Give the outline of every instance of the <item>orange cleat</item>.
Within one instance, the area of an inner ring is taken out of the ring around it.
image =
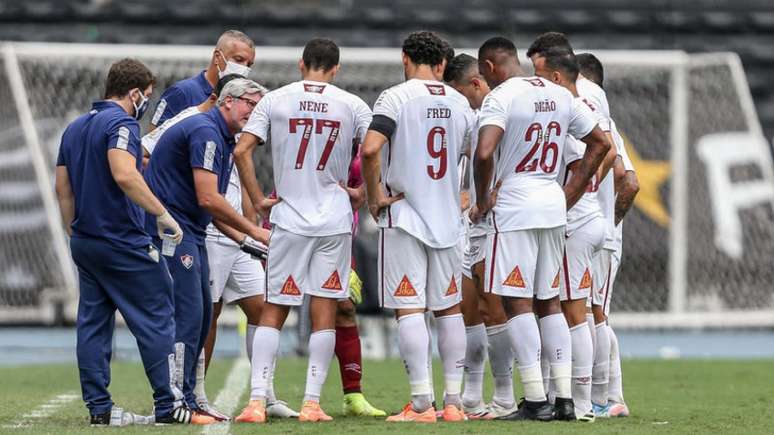
[[[245,423],[266,423],[266,413],[265,402],[262,400],[251,400],[239,416],[236,417],[235,421]]]
[[[193,411],[191,414],[190,424],[199,425],[207,425],[212,424],[218,421],[213,417],[198,411]]]
[[[332,421],[334,419],[326,414],[321,408],[318,402],[309,400],[304,402],[300,411],[298,419],[302,422]]]
[[[449,422],[453,422],[466,421],[467,418],[463,410],[454,405],[445,405],[442,415],[443,420]]]
[[[411,403],[408,403],[399,414],[387,417],[386,422],[406,422],[429,423],[435,423],[437,420],[435,410],[432,406],[427,410],[421,413],[419,413],[413,410]]]

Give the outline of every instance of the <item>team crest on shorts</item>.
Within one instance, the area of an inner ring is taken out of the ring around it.
[[[280,292],[280,294],[295,296],[300,296],[301,293],[291,274],[287,279],[283,285],[282,289]]]
[[[445,296],[450,296],[455,294],[458,293],[458,289],[456,284],[456,280],[454,276],[453,274],[449,285],[445,294]]]
[[[397,288],[393,296],[400,297],[405,297],[418,296],[415,289],[408,279],[406,275],[404,275]]]
[[[526,286],[519,268],[517,265],[508,276],[502,285],[513,287],[521,288],[525,288]]]
[[[579,288],[580,289],[592,288],[592,278],[588,268],[587,267],[582,277]]]
[[[190,255],[189,254],[185,254],[180,257],[181,262],[183,266],[187,269],[191,268],[194,262],[194,258]]]
[[[322,289],[340,291],[343,289],[341,284],[340,277],[337,270],[334,271],[322,286]]]

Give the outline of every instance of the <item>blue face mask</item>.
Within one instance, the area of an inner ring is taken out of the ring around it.
[[[143,116],[146,112],[149,106],[149,100],[143,93],[138,91],[141,99],[139,104],[132,101],[135,111],[134,118],[139,121]]]

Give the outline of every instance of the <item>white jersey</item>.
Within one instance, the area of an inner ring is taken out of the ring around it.
[[[459,154],[466,148],[472,134],[475,122],[473,113],[466,98],[442,82],[412,79],[383,91],[374,106],[374,116],[383,115],[396,123],[396,127],[387,145],[383,147],[381,174],[388,195],[405,194],[405,200],[398,201],[386,209],[378,220],[378,226],[387,228],[398,227],[436,250],[457,245],[462,229],[459,198],[460,180],[457,169]]]
[[[329,83],[304,80],[289,84],[265,95],[257,105],[243,131],[253,134],[272,147],[272,159],[276,194],[282,200],[273,207],[270,217],[271,223],[295,234],[319,237],[351,233],[353,216],[348,194],[341,184],[347,184],[349,167],[353,156],[353,145],[362,140],[372,119],[371,110],[360,98]]]
[[[619,143],[623,146],[619,146],[617,150],[622,160],[623,166],[625,171],[630,171],[635,172],[635,169],[628,155],[623,139],[614,122],[612,122],[611,127],[612,131],[611,131],[617,146]],[[614,247],[615,251],[620,253],[622,249],[622,228],[623,220],[615,228],[615,235]]]
[[[595,174],[589,182],[585,192],[572,208],[567,211],[567,236],[571,235],[575,230],[595,218],[603,216],[600,207],[597,195],[598,181]],[[573,175],[572,171],[568,168],[569,164],[582,159],[586,149],[586,144],[580,140],[568,136],[566,142],[559,173],[561,178],[562,185],[566,185]]]
[[[558,166],[563,154],[566,136],[581,138],[589,134],[597,124],[595,117],[586,105],[575,99],[569,91],[549,81],[536,77],[512,77],[490,92],[484,100],[479,121],[480,127],[494,125],[505,130],[495,155],[495,183],[502,182],[495,205],[491,213],[493,230],[498,232],[557,227],[566,225],[566,203],[564,193],[558,182]]]
[[[480,112],[475,110],[476,118],[475,117],[476,122],[470,142],[470,167],[467,175],[469,178],[469,194],[471,207],[476,204],[476,192],[474,180],[474,174],[473,163],[478,141],[478,124]],[[468,233],[468,237],[472,238],[485,236],[490,232],[491,226],[486,219],[481,219],[477,224],[469,223]]]
[[[225,194],[225,198],[230,205],[240,214],[243,214],[242,203],[242,192],[240,178],[235,164],[230,174],[227,190]],[[226,243],[231,242],[236,245],[237,244],[230,239],[223,236],[221,232],[217,229],[213,223],[210,223],[207,227],[206,231],[207,239],[214,240],[216,239]]]
[[[595,83],[580,75],[576,83],[576,87],[579,97],[589,106],[591,110],[598,114],[599,118],[599,127],[605,132],[610,132],[612,120],[608,103],[605,91]]]
[[[159,139],[165,131],[181,121],[191,116],[202,113],[197,106],[192,106],[183,110],[173,117],[168,119],[163,123],[152,131],[148,133],[141,138],[141,144],[148,154],[152,154]]]

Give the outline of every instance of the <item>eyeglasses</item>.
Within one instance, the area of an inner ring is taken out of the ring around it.
[[[257,101],[242,97],[235,97],[238,99],[246,102],[247,106],[252,110],[253,109],[257,106],[258,102]]]

